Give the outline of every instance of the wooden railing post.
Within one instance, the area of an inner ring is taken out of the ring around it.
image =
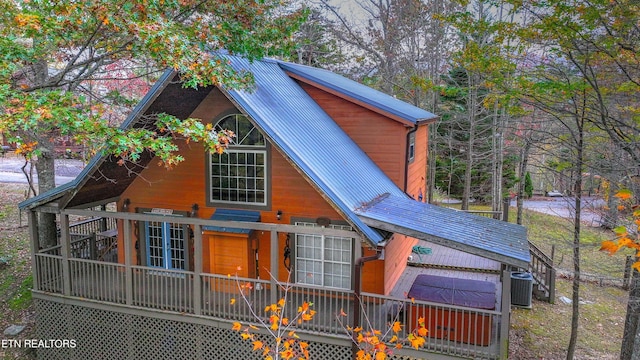
[[[276,304],[278,301],[278,290],[277,281],[279,278],[278,269],[279,271],[279,254],[278,233],[273,228],[270,232],[270,251],[271,253],[270,258],[271,264],[270,269],[271,275],[270,279],[271,283],[271,289],[270,300],[272,304]]]
[[[202,247],[203,249],[202,239],[203,241],[202,230],[201,225],[195,224],[194,227],[194,264],[193,287],[193,297],[194,315],[202,315],[202,299],[201,274],[203,270],[203,259],[202,261],[203,254]]]
[[[65,214],[60,214],[60,227],[61,237],[60,239],[62,262],[63,294],[66,296],[71,296],[71,279],[69,257],[70,259],[70,245],[69,222],[69,217]]]
[[[40,249],[37,227],[37,214],[33,211],[29,210],[27,213],[29,234],[31,247],[32,268],[33,284],[33,290],[40,290],[39,283],[39,277],[38,272],[40,271],[38,262],[36,254],[38,254]]]
[[[127,305],[132,305],[133,301],[133,283],[132,262],[133,254],[131,232],[131,220],[124,219],[123,222],[123,237],[125,257],[125,300]]]
[[[502,313],[500,323],[500,328],[499,343],[500,359],[508,359],[508,349],[509,333],[510,321],[511,299],[511,271],[507,268],[502,271],[502,288],[501,311]]]
[[[97,258],[97,247],[96,240],[97,236],[96,233],[91,233],[89,239],[89,255],[91,260],[96,260]]]

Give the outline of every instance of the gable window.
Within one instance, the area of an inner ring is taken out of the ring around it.
[[[415,146],[416,136],[415,132],[413,132],[409,134],[408,156],[408,162],[410,163],[414,161],[415,155]]]
[[[353,238],[305,234],[296,234],[295,239],[295,267],[296,281],[299,283],[337,288],[351,289],[352,254],[353,242]],[[351,230],[351,227],[346,225],[329,225],[329,227],[334,229]],[[306,222],[296,222],[295,225],[316,227],[320,225]]]
[[[210,177],[209,182],[208,197],[209,203],[222,203],[267,206],[267,148],[265,139],[259,131],[249,120],[246,116],[239,114],[234,114],[223,117],[215,126],[215,130],[219,131],[223,129],[233,131],[236,136],[224,154],[209,153],[208,172]]]

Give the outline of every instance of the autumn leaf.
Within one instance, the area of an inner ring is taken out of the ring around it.
[[[604,241],[603,241],[601,246],[600,251],[608,252],[610,256],[614,254],[618,251],[618,247],[616,243],[612,241],[608,240]]]
[[[420,327],[417,331],[417,332],[420,337],[423,337],[427,335],[428,334],[428,330],[424,327]]]
[[[400,332],[402,328],[401,322],[395,321],[392,327],[392,331],[396,334]]]
[[[241,324],[238,322],[234,322],[232,328],[232,330],[236,331],[240,331],[241,329]]]
[[[261,341],[257,340],[256,339],[253,343],[253,351],[255,351],[261,349],[263,347],[263,343]]]
[[[628,189],[623,189],[619,191],[618,191],[614,196],[622,200],[627,200],[632,198],[632,192]]]
[[[233,305],[235,304],[236,300],[235,298],[231,298],[230,300],[230,304]]]

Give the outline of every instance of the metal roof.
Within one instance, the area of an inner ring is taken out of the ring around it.
[[[416,238],[425,240],[484,257],[522,268],[527,268],[530,261],[529,245],[526,230],[523,226],[480,216],[430,204],[424,203],[405,197],[400,197],[393,195],[385,195],[368,204],[355,210],[362,220],[370,226],[388,231],[407,235]]]
[[[255,222],[260,222],[260,211],[252,211],[236,209],[224,209],[218,208],[210,218],[211,220],[232,221]],[[229,227],[211,226],[203,226],[203,230],[223,232],[243,234],[249,234],[254,230]]]
[[[281,68],[298,76],[345,95],[363,103],[397,116],[414,124],[421,121],[435,119],[437,116],[432,113],[395,98],[389,95],[330,71],[318,68],[277,60],[277,62]]]
[[[227,56],[236,70],[249,70],[256,80],[253,88],[242,90],[224,90],[243,112],[251,118],[262,132],[313,184],[317,189],[333,203],[344,217],[374,245],[384,239],[378,232],[363,223],[354,213],[354,209],[385,193],[391,193],[397,196],[406,196],[312,98],[273,61],[259,61],[251,62],[241,57]]]

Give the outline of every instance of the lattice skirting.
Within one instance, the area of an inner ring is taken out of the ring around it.
[[[37,316],[36,323],[37,339],[75,340],[75,348],[39,348],[36,353],[39,360],[59,359],[64,360],[142,359],[199,360],[210,359],[233,360],[264,360],[260,352],[253,352],[251,341],[243,341],[238,333],[228,328],[228,324],[224,327],[218,327],[189,322],[189,318],[185,316],[185,321],[178,321],[114,311],[108,311],[89,307],[66,304],[42,299],[34,299]],[[352,358],[350,346],[322,342],[322,337],[317,337],[318,341],[309,341],[310,359],[348,360]],[[416,359],[395,354],[387,358],[394,360]],[[256,334],[258,340],[269,342],[265,335]]]
[[[251,342],[242,340],[237,332],[230,329],[178,321],[162,319],[59,303],[40,299],[34,299],[37,313],[37,338],[42,339],[75,339],[76,348],[38,349],[38,359],[76,359],[80,360],[123,359],[214,359],[237,360],[262,359],[261,354],[251,350]],[[312,359],[351,359],[351,347],[310,341],[309,351]]]

